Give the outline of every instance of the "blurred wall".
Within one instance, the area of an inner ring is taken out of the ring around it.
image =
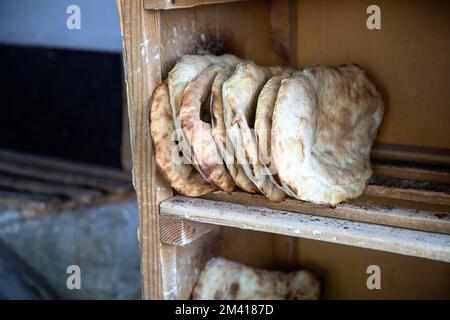
[[[138,226],[138,208],[136,200],[119,203],[102,205],[97,207],[56,212],[31,219],[24,217],[24,213],[0,204],[0,240],[44,279],[58,297],[64,299],[140,299],[140,263],[139,246],[136,234]],[[81,290],[69,290],[66,283],[68,276],[66,270],[69,265],[78,265],[81,270]],[[8,270],[2,269],[0,264],[0,281]],[[20,290],[24,295],[27,290]],[[7,294],[11,289],[5,288]]]
[[[115,0],[0,0],[0,43],[13,45],[47,47],[97,51],[120,52],[121,48],[119,17]],[[71,5],[79,5],[81,13],[81,29],[69,30],[66,25],[66,21],[69,16],[66,12],[67,7]]]

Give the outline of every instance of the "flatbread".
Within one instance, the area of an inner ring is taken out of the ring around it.
[[[372,173],[370,166],[370,150],[383,116],[383,102],[379,92],[360,67],[353,65],[345,65],[336,68],[319,66],[307,69],[302,72],[282,81],[274,108],[272,130],[272,158],[280,180],[292,189],[298,199],[323,204],[335,205],[343,201],[361,196]]]
[[[256,175],[254,170],[259,170],[258,150],[252,128],[253,126],[257,100],[259,94],[268,77],[271,76],[272,70],[262,68],[251,62],[245,62],[237,65],[235,71],[228,80],[224,82],[222,91],[223,95],[224,118],[228,136],[234,148],[236,157],[239,163],[243,168],[247,176],[268,199],[272,201],[279,202],[285,199],[285,193],[273,184],[267,176],[263,175]]]
[[[170,105],[172,110],[178,142],[184,158],[184,162],[191,163],[201,172],[201,171],[193,160],[190,148],[184,141],[184,136],[178,118],[179,112],[181,107],[181,103],[184,91],[189,82],[200,74],[200,72],[213,63],[222,63],[226,65],[234,65],[241,61],[237,56],[226,54],[221,56],[207,55],[185,55],[179,58],[175,66],[168,74],[168,84],[170,96]]]
[[[211,91],[211,103],[210,110],[211,116],[212,134],[217,147],[228,170],[238,187],[244,191],[252,193],[258,192],[258,188],[249,180],[241,165],[237,163],[234,153],[234,149],[226,133],[226,129],[224,121],[224,113],[222,95],[222,88],[223,84],[232,74],[234,70],[234,67],[228,67],[219,71],[213,83]]]
[[[181,194],[194,197],[203,195],[215,190],[215,187],[205,181],[192,165],[183,163],[176,140],[175,128],[169,101],[169,93],[167,83],[165,82],[154,90],[150,106],[150,130],[152,141],[156,165],[161,173],[174,189]]]
[[[319,299],[321,289],[320,280],[308,271],[299,271],[287,273],[276,271],[270,271],[253,268],[242,264],[224,259],[224,258],[212,258],[206,265],[193,291],[193,300],[306,300]]]
[[[227,192],[230,193],[236,188],[236,184],[228,172],[213,138],[211,130],[211,124],[205,121],[201,118],[201,114],[206,112],[210,117],[210,95],[213,82],[217,74],[225,66],[220,64],[211,64],[201,72],[198,76],[191,80],[185,89],[178,118],[185,137],[185,141],[189,146],[195,163],[198,169],[201,173],[210,183]]]
[[[290,72],[282,72],[275,75],[267,81],[262,89],[258,99],[255,117],[255,123],[254,127],[255,131],[255,137],[258,149],[259,164],[257,170],[255,170],[255,175],[257,178],[262,175],[267,176],[273,184],[284,191],[289,196],[295,197],[295,195],[291,189],[281,183],[272,162],[271,155],[271,136],[273,111],[279,88],[282,80],[290,76]]]
[[[204,69],[211,64],[223,64],[229,66],[234,66],[242,60],[237,57],[229,54],[225,54],[221,56],[207,55],[185,55],[179,58],[173,69],[169,72],[168,79],[168,83],[170,94],[170,104],[175,116],[178,116],[182,98],[185,89],[189,82],[199,74]]]

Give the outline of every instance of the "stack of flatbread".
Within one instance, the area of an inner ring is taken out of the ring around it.
[[[260,192],[272,201],[281,202],[287,195],[305,201],[333,205],[360,196],[363,192],[372,173],[370,165],[370,150],[383,116],[383,102],[379,92],[360,66],[352,64],[335,67],[317,66],[300,70],[277,67],[262,67],[250,61],[240,59],[232,55],[187,55],[180,58],[163,83],[155,90],[151,100],[150,115],[150,128],[156,163],[162,174],[176,191],[186,196],[200,196],[215,190],[222,190],[230,193],[237,188],[250,193]]]

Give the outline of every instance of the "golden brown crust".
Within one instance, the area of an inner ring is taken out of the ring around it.
[[[220,56],[210,55],[185,55],[179,58],[173,69],[169,72],[167,81],[168,83],[170,98],[170,105],[172,109],[177,138],[179,142],[179,146],[184,156],[186,162],[191,163],[193,162],[190,148],[187,145],[184,140],[184,136],[178,119],[179,112],[181,107],[181,103],[184,91],[189,82],[199,74],[203,70],[211,64],[218,63],[222,63],[226,65],[235,65],[241,60],[234,55],[226,54]],[[195,163],[192,164],[198,169]]]
[[[236,162],[232,145],[226,133],[226,129],[224,121],[224,116],[222,92],[223,83],[230,77],[235,67],[228,67],[219,71],[213,83],[211,91],[211,104],[210,108],[211,116],[212,134],[223,160],[227,167],[230,174],[239,188],[246,192],[257,193],[258,191],[257,187],[248,179],[241,165]]]
[[[174,189],[181,194],[188,196],[200,196],[215,190],[215,188],[201,177],[192,165],[183,163],[183,159],[177,144],[174,124],[169,99],[169,95],[167,83],[165,82],[154,90],[150,105],[150,131],[156,164],[161,173]]]
[[[201,72],[197,77],[190,81],[184,92],[178,119],[181,125],[184,134],[185,140],[192,153],[196,166],[201,173],[210,183],[227,192],[230,193],[235,189],[236,185],[233,179],[228,172],[214,141],[211,130],[211,124],[203,121],[200,117],[202,110],[202,105],[206,106],[208,114],[210,104],[208,98],[211,91],[212,84],[217,74],[225,66],[217,64],[212,64]]]
[[[242,166],[247,176],[269,200],[276,202],[283,201],[286,195],[283,191],[274,185],[266,175],[254,173],[262,171],[258,156],[257,147],[251,127],[253,126],[257,100],[259,94],[268,76],[270,76],[270,71],[260,67],[250,62],[245,62],[237,65],[233,74],[223,85],[223,102],[225,114],[224,118],[228,136],[234,148],[236,157],[238,161]]]

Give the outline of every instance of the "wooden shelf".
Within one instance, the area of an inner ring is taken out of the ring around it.
[[[189,8],[204,5],[208,5],[233,2],[241,1],[245,0],[144,0],[144,8],[148,10],[167,10],[172,9]]]
[[[217,191],[196,199],[180,196],[176,196],[161,203],[160,207],[162,238],[163,243],[184,246],[195,240],[212,229],[211,225],[201,226],[201,223],[233,227],[331,242],[450,262],[450,171],[445,152],[433,150],[420,150],[387,146],[378,146],[374,153],[379,157],[373,160],[374,175],[361,198],[340,204],[335,207],[320,205],[289,198],[280,203],[273,203],[260,194],[251,194],[238,191],[231,194]],[[384,159],[383,156],[394,156],[396,159]],[[427,210],[415,209],[421,207]]]
[[[442,183],[450,184],[450,171],[443,167],[433,167],[402,162],[397,162],[382,160],[372,160],[372,168],[375,175],[379,176],[403,179],[409,179],[419,181],[424,181]]]
[[[326,217],[282,210],[277,210],[259,206],[254,207],[237,204],[198,198],[190,198],[182,196],[175,196],[160,203],[160,215],[167,217],[204,223],[272,233],[348,245],[437,260],[446,262],[450,262],[450,235],[412,230]],[[330,212],[336,209],[328,208]],[[445,223],[448,229],[448,219]]]
[[[417,163],[426,163],[437,164],[450,165],[450,149],[445,149],[424,147],[406,146],[402,145],[382,144],[375,144],[372,149],[371,154],[372,158],[379,159],[391,159],[407,161]]]
[[[443,205],[446,206],[450,206],[450,185],[428,181],[419,181],[407,179],[401,179],[377,176],[373,176],[370,180],[368,185],[364,193],[365,196],[380,197],[412,201]],[[399,172],[404,172],[400,169],[399,167]]]
[[[243,192],[235,192],[231,194],[219,191],[203,196],[204,199],[238,204],[248,206],[254,206],[313,215],[350,220],[360,222],[376,224],[414,230],[436,232],[450,234],[450,214],[447,212],[433,212],[421,210],[404,208],[396,206],[382,204],[371,201],[356,200],[340,204],[333,208],[328,206],[320,205],[289,198],[280,203],[275,203],[270,201],[263,196],[258,194],[250,194]]]

